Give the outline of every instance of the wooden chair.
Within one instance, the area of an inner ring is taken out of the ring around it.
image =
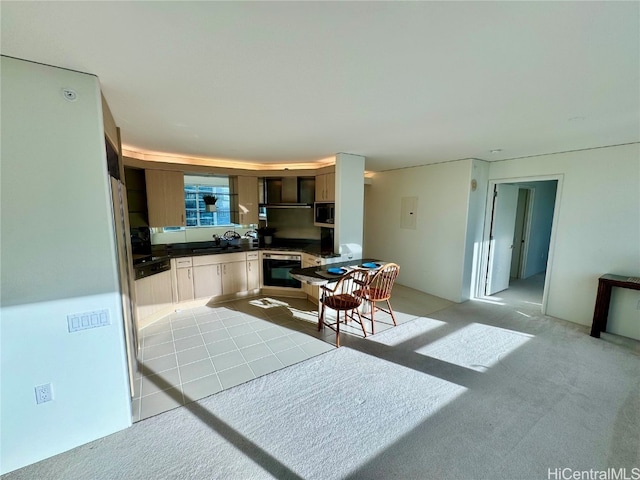
[[[392,263],[386,263],[379,270],[371,275],[368,281],[359,291],[353,292],[359,297],[370,303],[370,309],[369,318],[371,322],[371,333],[375,334],[374,325],[374,314],[377,309],[389,314],[393,321],[394,326],[397,326],[393,310],[390,303],[390,299],[393,286],[399,274],[400,269],[399,265]],[[377,305],[377,303],[386,301],[389,310],[387,310]],[[367,314],[361,313],[362,318],[367,318]]]
[[[366,338],[366,332],[359,308],[363,301],[362,297],[355,294],[356,291],[362,291],[362,287],[366,285],[368,274],[367,270],[355,269],[343,275],[337,282],[327,284],[321,286],[321,310],[318,325],[318,330],[322,329],[326,326],[336,332],[336,346],[340,347],[340,313],[344,311],[344,323],[346,324],[349,319],[353,320],[360,324],[364,335]],[[336,311],[336,321],[331,323],[327,322],[325,316],[325,309],[328,308]]]

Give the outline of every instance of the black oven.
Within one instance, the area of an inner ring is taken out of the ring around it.
[[[301,289],[301,282],[293,278],[289,274],[290,270],[301,268],[301,255],[297,254],[273,253],[263,253],[263,285],[266,287],[277,287]]]

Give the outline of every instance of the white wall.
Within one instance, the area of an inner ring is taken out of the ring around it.
[[[470,258],[466,249],[467,225],[469,214],[470,183],[474,162],[470,159],[453,162],[375,173],[367,192],[366,221],[366,248],[364,256],[398,263],[402,269],[397,283],[453,301],[460,302],[463,298],[463,273]],[[418,196],[416,230],[400,228],[401,198]],[[480,189],[487,187],[479,185],[478,198],[482,196]],[[476,211],[469,222],[474,223]],[[476,162],[477,170],[483,167]],[[477,199],[474,195],[474,206]]]
[[[1,322],[1,470],[5,473],[122,429],[131,424],[130,400],[109,185],[107,175],[99,81],[93,76],[3,57],[1,61],[1,115],[2,133],[1,156]],[[112,325],[72,333],[67,332],[67,314],[92,311],[108,309]],[[46,383],[53,384],[54,401],[36,406],[34,386]],[[66,102],[61,93],[61,88],[72,88],[79,94],[76,102]]]
[[[551,269],[547,271],[549,285],[547,314],[584,325],[591,325],[599,276],[607,272],[638,277],[640,269],[640,144],[628,145],[549,155],[531,158],[494,162],[490,166],[490,179],[494,180],[552,175],[563,175],[562,189],[557,199],[559,210]],[[614,289],[609,320],[610,332],[640,340],[640,312],[636,309],[640,296],[640,292]]]
[[[523,274],[523,278],[527,278],[531,276],[545,271],[547,265],[555,202],[557,185],[557,181],[543,181],[532,184],[534,199],[531,215],[530,234],[525,266]]]
[[[599,276],[606,272],[638,277],[640,270],[640,144],[634,144],[489,163],[488,180],[541,180],[537,177],[563,176],[563,185],[559,202],[559,218],[556,226],[555,249],[549,276],[547,314],[562,319],[585,325],[591,325]],[[474,259],[482,237],[482,226],[478,219],[479,212],[484,210],[487,176],[483,174],[483,162],[465,160],[377,173],[367,191],[365,256],[395,261],[401,265],[400,284],[454,301],[466,300],[473,289]],[[609,332],[640,340],[640,313],[637,308],[640,292],[614,289],[609,319]],[[403,196],[418,196],[418,221],[416,230],[400,229],[400,201]],[[469,194],[470,177],[478,180],[478,194]]]

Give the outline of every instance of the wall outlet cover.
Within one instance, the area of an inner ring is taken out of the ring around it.
[[[44,384],[35,387],[36,403],[40,404],[52,401],[53,399],[52,384]]]

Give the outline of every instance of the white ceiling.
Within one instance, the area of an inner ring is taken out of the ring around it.
[[[374,171],[469,158],[499,160],[640,141],[640,2],[116,2],[1,2],[1,54],[96,74],[121,132],[124,146],[132,151],[265,163],[313,162],[344,152],[366,156],[366,170]]]

